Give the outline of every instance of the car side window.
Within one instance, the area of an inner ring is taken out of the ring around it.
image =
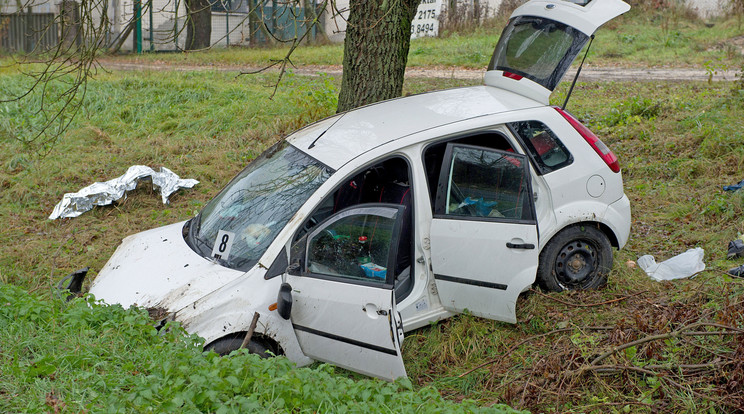
[[[447,149],[449,164],[445,164],[448,168],[442,173],[436,205],[436,214],[450,217],[475,218],[484,218],[500,220],[534,221],[534,213],[530,198],[529,171],[526,165],[526,157],[515,153],[468,146],[450,144]]]
[[[433,209],[435,202],[437,191],[437,183],[440,178],[442,166],[445,161],[445,151],[448,144],[453,143],[471,145],[486,148],[508,151],[515,151],[508,139],[503,133],[496,131],[483,131],[480,132],[437,142],[430,144],[425,148],[423,156],[427,182],[429,187],[431,204]]]
[[[572,163],[573,157],[553,131],[540,121],[531,120],[509,123],[510,129],[520,138],[524,145],[526,150],[534,161],[536,168],[540,174],[546,174],[555,171]]]
[[[312,228],[325,219],[338,212],[347,208],[368,203],[389,202],[389,203],[410,205],[411,189],[409,174],[409,166],[407,161],[400,157],[393,157],[364,168],[341,182],[334,191],[317,206],[294,237],[295,242],[309,232]]]
[[[325,276],[348,281],[360,281],[375,285],[383,285],[392,281],[392,277],[388,277],[388,267],[391,262],[390,259],[397,242],[396,224],[397,210],[385,208],[390,213],[386,216],[372,213],[343,215],[340,219],[334,220],[318,229],[309,235],[307,245],[306,273]]]

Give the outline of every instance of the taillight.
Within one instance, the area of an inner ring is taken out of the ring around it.
[[[612,171],[616,173],[620,172],[619,160],[613,152],[590,130],[570,114],[558,107],[553,108],[564,117],[587,142],[604,161]]]
[[[505,77],[516,80],[520,80],[524,77],[522,76],[511,72],[505,71],[504,71],[502,75]]]

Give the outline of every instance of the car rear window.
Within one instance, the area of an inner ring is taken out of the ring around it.
[[[562,77],[576,56],[589,39],[587,35],[574,28],[553,20],[531,16],[518,16],[511,20],[503,32],[493,54],[488,70],[502,70],[526,77],[552,91],[560,81]]]
[[[534,162],[536,168],[540,174],[546,174],[564,167],[572,163],[573,157],[554,133],[543,122],[531,120],[510,123],[509,127],[522,141],[526,150]]]

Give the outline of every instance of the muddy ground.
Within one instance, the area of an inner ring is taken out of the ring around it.
[[[582,70],[579,81],[707,81],[711,75],[703,68],[683,68],[673,67],[651,68],[601,67],[586,65]],[[156,71],[167,70],[190,71],[219,71],[239,73],[258,71],[261,67],[223,65],[205,66],[173,64],[162,62],[156,63],[124,62],[113,60],[101,60],[100,65],[107,70],[149,70]],[[406,77],[469,79],[479,79],[483,77],[484,71],[480,70],[460,68],[430,68],[412,67],[406,69]],[[341,76],[342,70],[341,66],[334,65],[330,66],[303,66],[291,69],[298,75],[314,75],[321,72],[334,76]],[[713,72],[711,80],[718,81],[733,81],[737,78],[735,70]],[[571,79],[575,73],[575,69],[571,69],[564,80]],[[277,68],[269,68],[267,72],[278,72]]]

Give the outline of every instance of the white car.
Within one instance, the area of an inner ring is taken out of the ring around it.
[[[253,352],[282,354],[301,366],[320,360],[368,375],[389,379],[406,375],[400,349],[403,333],[468,310],[473,315],[516,324],[515,306],[519,295],[536,283],[549,290],[594,288],[603,285],[612,266],[612,248],[623,248],[630,234],[630,203],[624,192],[617,157],[589,130],[563,109],[549,105],[548,98],[574,59],[600,25],[630,9],[621,0],[593,0],[583,5],[561,0],[532,0],[515,11],[495,50],[483,86],[445,90],[382,102],[333,116],[294,133],[256,158],[192,219],[126,237],[92,284],[91,293],[109,303],[160,309],[206,340],[207,347],[224,354],[240,347],[255,315],[259,317],[248,346]]]

